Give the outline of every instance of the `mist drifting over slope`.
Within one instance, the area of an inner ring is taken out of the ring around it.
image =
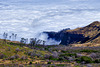
[[[44,31],[58,31],[62,29],[69,28],[73,29],[78,27],[82,27],[87,25],[94,21],[99,21],[100,19],[100,10],[99,6],[100,6],[99,2],[100,2],[99,0],[67,0],[15,0],[0,0],[0,34],[2,34],[4,32],[10,33],[8,34],[14,33],[18,34],[18,38],[17,39],[24,37],[25,38],[39,38],[45,40],[49,36],[43,35],[40,36],[40,34]],[[55,43],[51,39],[51,43]],[[0,35],[1,39],[2,37],[2,35]],[[57,45],[59,42],[56,43]]]

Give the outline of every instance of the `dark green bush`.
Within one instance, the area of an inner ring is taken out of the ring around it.
[[[66,66],[63,64],[57,64],[56,66],[62,67]]]
[[[32,62],[28,63],[31,64],[32,64]]]
[[[51,56],[50,55],[49,60],[53,60],[56,61],[57,59],[58,58],[54,58]]]
[[[68,53],[64,54],[61,54],[60,57],[69,56],[76,56],[76,54]]]
[[[61,50],[63,51],[60,52],[65,53],[69,51],[67,51]]]
[[[80,51],[81,52],[85,52],[89,53],[94,52],[99,52],[95,50],[91,50],[85,49]]]
[[[44,49],[48,51],[50,49],[46,48]]]
[[[56,66],[50,65],[47,67],[54,67]]]
[[[100,59],[97,59],[93,62],[96,63],[100,63]]]
[[[77,63],[83,62],[84,61],[86,63],[92,63],[93,62],[91,58],[86,56],[82,56],[82,57],[76,59]]]
[[[60,57],[56,60],[59,61],[63,61],[65,59],[62,57]]]
[[[47,64],[51,64],[50,60]]]

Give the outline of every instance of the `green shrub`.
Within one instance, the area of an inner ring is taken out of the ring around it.
[[[91,50],[85,49],[80,51],[81,52],[89,52],[87,53],[95,52],[99,52],[95,50]]]
[[[63,61],[65,59],[62,57],[60,57],[56,60],[59,61]]]
[[[47,64],[51,64],[50,60]]]
[[[100,63],[100,59],[97,59],[93,62],[96,63]]]
[[[62,67],[63,66],[64,67],[66,65],[62,64],[57,64],[56,66]]]
[[[46,48],[44,49],[48,51],[50,49]]]
[[[54,58],[51,56],[50,55],[49,60],[53,60],[56,61],[57,59],[58,58]]]
[[[77,63],[83,62],[83,61],[87,63],[92,63],[93,62],[91,58],[86,56],[83,56],[81,57],[77,59],[76,58]]]
[[[63,51],[60,52],[65,53],[69,51],[67,51],[61,50]]]
[[[28,63],[31,64],[32,64],[32,62]]]
[[[74,67],[81,67],[78,65],[76,66]]]
[[[54,67],[56,66],[50,65],[47,67]]]
[[[76,56],[76,54],[68,53],[64,54],[61,54],[60,57],[69,56]]]

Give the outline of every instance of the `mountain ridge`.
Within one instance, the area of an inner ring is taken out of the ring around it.
[[[61,41],[61,43],[59,44],[66,45],[70,44],[74,44],[77,43],[75,44],[89,43],[100,43],[100,22],[98,21],[94,21],[94,22],[84,27],[78,28],[71,30],[69,28],[61,31],[59,32],[43,32],[47,34],[48,34],[48,39],[52,38],[53,39],[57,41]]]

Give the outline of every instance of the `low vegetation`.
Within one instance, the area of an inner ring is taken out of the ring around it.
[[[25,44],[17,42],[13,42],[13,41],[6,40],[6,42],[5,44],[3,39],[0,39],[0,64],[16,64],[21,65],[19,64],[28,65],[34,65],[32,64],[37,65],[37,64],[42,65],[40,64],[44,65],[47,64],[47,67],[49,66],[50,67],[61,66],[76,65],[76,67],[79,65],[80,66],[82,64],[87,65],[88,63],[91,64],[91,65],[97,63],[95,64],[100,63],[100,47],[73,47],[61,45],[40,45],[30,46],[32,47],[28,46],[31,44]],[[78,64],[78,65],[75,64],[79,63]]]

